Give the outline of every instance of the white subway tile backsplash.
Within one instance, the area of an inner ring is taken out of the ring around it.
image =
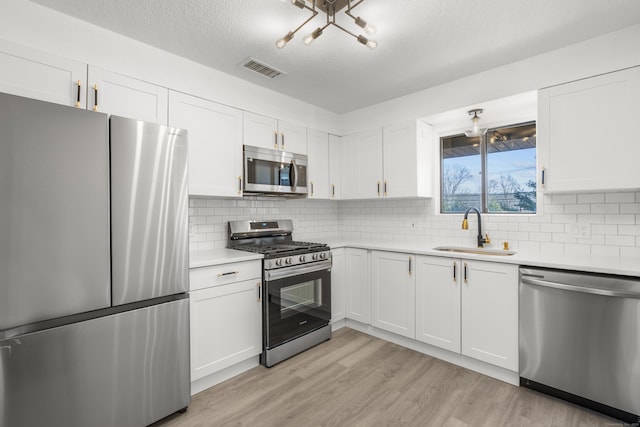
[[[635,203],[635,193],[629,192],[621,192],[617,193],[615,192],[605,194],[605,203]]]
[[[253,197],[241,199],[220,199],[193,197],[189,199],[189,218],[190,248],[194,250],[227,247],[227,221],[239,219],[272,219],[289,218],[294,221],[294,238],[298,240],[338,240],[351,239],[413,242],[428,247],[440,245],[457,245],[474,246],[477,234],[477,220],[475,215],[469,215],[469,230],[461,230],[462,214],[441,214],[435,212],[435,202],[430,199],[404,200],[378,199],[374,200],[346,201],[295,199],[276,199]],[[541,215],[482,215],[483,232],[488,233],[493,242],[490,247],[498,247],[499,243],[506,240],[512,248],[541,250],[552,255],[558,253],[633,256],[640,252],[640,192],[609,192],[605,193],[543,195]],[[575,224],[589,224],[590,236],[578,238],[572,236]]]

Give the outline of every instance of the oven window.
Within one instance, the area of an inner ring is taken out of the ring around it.
[[[280,304],[281,318],[292,316],[300,312],[305,312],[310,309],[322,307],[321,279],[316,279],[281,288],[280,293]]]

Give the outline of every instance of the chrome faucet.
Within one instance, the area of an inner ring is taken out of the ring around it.
[[[477,243],[477,247],[481,248],[485,243],[489,244],[490,240],[488,234],[483,238],[482,234],[481,217],[480,211],[476,207],[471,207],[466,210],[464,214],[464,218],[462,224],[462,230],[468,230],[468,215],[470,211],[474,211],[477,215],[478,221],[478,230]]]

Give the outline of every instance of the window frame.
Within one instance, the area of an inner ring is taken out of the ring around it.
[[[514,215],[518,216],[529,215],[533,216],[542,214],[542,207],[540,197],[540,191],[536,189],[536,211],[489,211],[488,177],[487,168],[488,153],[487,146],[489,139],[489,134],[493,131],[497,131],[501,129],[532,125],[537,126],[537,120],[532,119],[519,122],[505,124],[488,128],[486,133],[480,137],[479,151],[480,159],[481,182],[480,191],[481,206],[479,207],[481,214],[498,215]],[[445,215],[463,213],[458,211],[453,212],[443,211],[444,181],[443,177],[444,169],[443,140],[449,138],[459,136],[464,136],[465,132],[457,132],[439,136],[439,149],[438,153],[439,157],[439,206],[438,213]],[[536,172],[534,175],[534,182],[537,178],[538,162],[538,142],[536,137]]]

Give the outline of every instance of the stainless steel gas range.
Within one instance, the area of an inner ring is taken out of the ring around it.
[[[291,220],[247,221],[229,221],[229,248],[264,254],[263,267],[263,350],[260,361],[263,365],[270,367],[311,347],[331,338],[331,328],[329,324],[331,313],[331,253],[327,244],[292,241],[293,225]]]

